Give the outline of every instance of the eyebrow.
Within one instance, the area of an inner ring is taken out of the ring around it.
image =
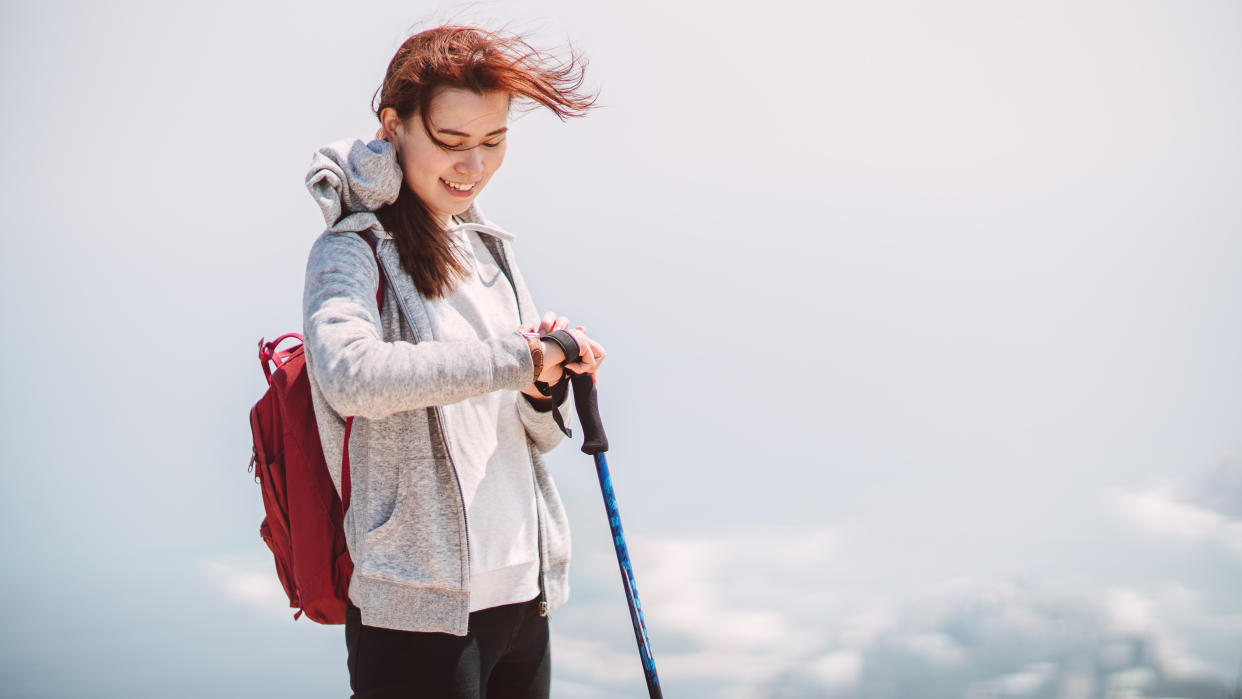
[[[470,134],[455,130],[442,128],[437,130],[437,133],[441,134],[445,134],[469,138]],[[504,133],[508,130],[508,127],[503,127],[485,135],[484,138],[487,138]]]

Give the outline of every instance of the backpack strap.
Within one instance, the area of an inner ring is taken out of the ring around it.
[[[379,259],[377,250],[378,240],[359,231],[358,234],[370,247],[375,258],[379,279],[376,296],[377,309],[382,310],[383,304],[382,302],[384,290],[384,273],[382,265]]]
[[[354,417],[346,417],[344,441],[342,456],[341,485],[341,511],[342,517],[349,507],[352,488],[351,487],[349,452],[348,445]],[[368,244],[372,251],[377,265],[378,281],[376,296],[377,309],[382,311],[384,290],[384,273],[382,265],[379,259],[377,247],[378,241],[362,232],[357,233]]]

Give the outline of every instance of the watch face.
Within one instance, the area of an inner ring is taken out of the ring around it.
[[[535,341],[530,343],[532,350],[532,357],[534,364],[534,368],[535,380],[537,381],[542,372],[543,364],[543,352],[541,344],[537,341]]]

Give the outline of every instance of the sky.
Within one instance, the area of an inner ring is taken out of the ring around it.
[[[948,2],[586,3],[543,1],[466,3],[6,3],[0,11],[0,140],[5,258],[0,284],[4,386],[0,394],[0,522],[12,534],[2,552],[0,690],[4,697],[335,697],[349,694],[342,629],[292,620],[258,527],[264,513],[249,462],[248,410],[264,391],[255,342],[298,329],[306,253],[324,225],[302,182],[317,145],[375,134],[370,101],[391,55],[409,33],[450,20],[513,29],[554,53],[581,52],[600,107],[565,124],[543,111],[514,115],[506,162],[478,199],[486,215],[516,235],[520,265],[538,304],[585,326],[609,349],[598,387],[613,476],[657,666],[668,697],[1054,698],[1225,697],[1242,677],[1242,128],[1242,6],[1228,2]],[[570,441],[548,456],[575,534],[570,603],[553,613],[553,696],[610,699],[646,696],[593,465]]]

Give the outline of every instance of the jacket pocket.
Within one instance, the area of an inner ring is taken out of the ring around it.
[[[355,574],[410,585],[462,589],[466,586],[467,545],[461,496],[450,462],[444,458],[407,460],[400,465],[396,497],[391,514],[383,523],[365,534],[360,559],[355,561]]]

